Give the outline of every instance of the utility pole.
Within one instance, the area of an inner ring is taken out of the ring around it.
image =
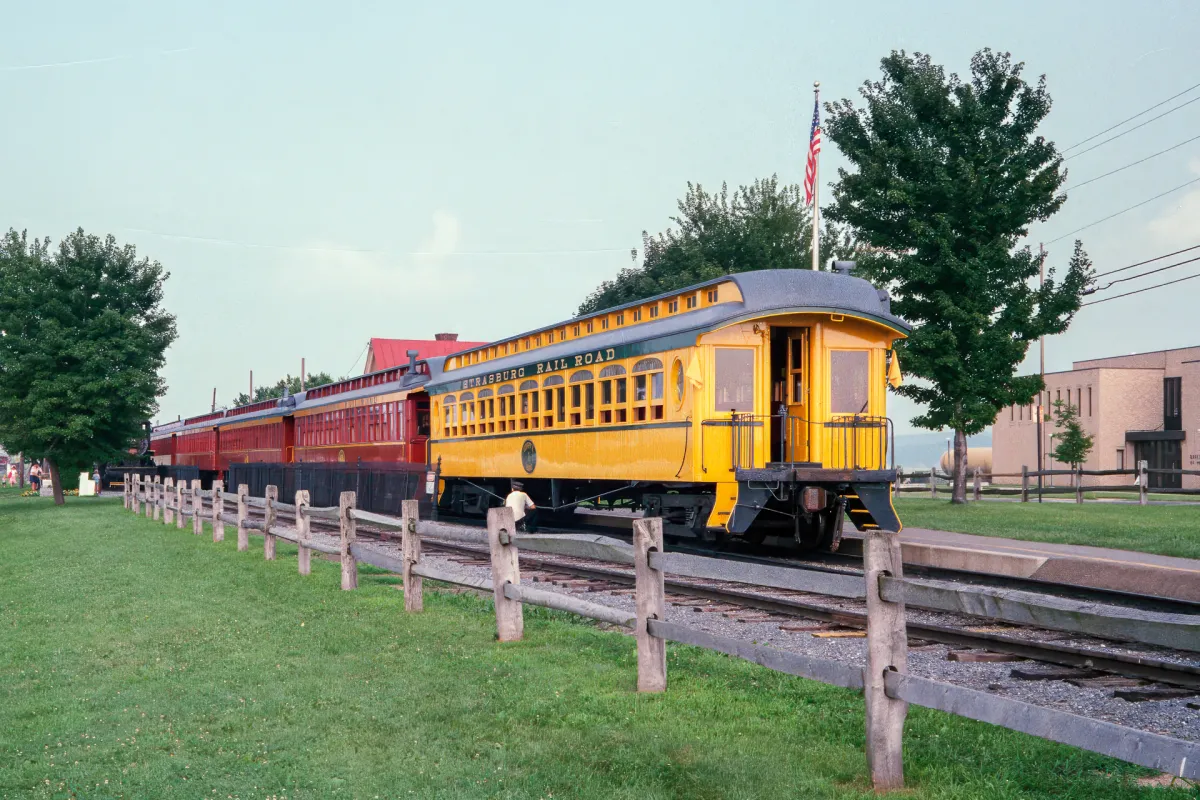
[[[1043,382],[1043,389],[1039,391],[1036,404],[1037,422],[1037,434],[1038,442],[1037,446],[1038,470],[1038,502],[1043,503],[1043,483],[1044,479],[1041,473],[1044,469],[1043,456],[1043,420],[1045,414],[1042,403],[1042,393],[1044,389],[1045,359],[1045,336],[1041,335],[1039,339],[1040,360],[1039,365],[1039,375]],[[1039,243],[1039,290],[1044,286],[1044,269],[1045,253],[1044,244]]]
[[[306,362],[303,356],[301,360],[300,375],[300,391],[304,393],[306,386],[306,377],[305,372]]]
[[[211,411],[215,413],[216,395],[217,390],[214,386],[212,397]]]
[[[254,393],[253,372],[252,368],[249,372],[249,402],[253,403],[254,399]]]

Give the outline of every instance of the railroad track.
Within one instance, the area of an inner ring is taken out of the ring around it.
[[[1179,663],[1154,655],[1165,650],[1146,646],[1129,652],[1113,652],[1104,640],[1027,627],[981,623],[978,618],[937,614],[957,624],[924,623],[908,619],[909,647],[916,652],[939,646],[949,646],[948,660],[979,663],[1016,662],[1010,677],[1021,680],[1061,680],[1080,687],[1112,689],[1116,696],[1131,700],[1149,700],[1200,695],[1200,666]],[[832,638],[864,636],[867,619],[864,602],[792,590],[753,587],[746,584],[710,580],[673,578],[666,576],[667,601],[678,608],[720,615],[739,622],[778,623],[781,632]],[[635,581],[632,569],[579,557],[520,552],[519,556],[523,581],[549,584],[571,591],[632,596]],[[424,551],[470,567],[490,567],[490,551],[485,547],[423,538]],[[391,543],[399,538],[393,533],[374,529],[359,522],[358,536]],[[336,532],[336,523],[313,519],[312,528],[327,533]],[[1096,590],[1112,604],[1112,597],[1126,595]],[[281,522],[293,516],[280,510]],[[806,562],[791,562],[810,569],[814,566]],[[252,508],[251,514],[261,517],[261,510]],[[788,563],[772,558],[765,563]]]

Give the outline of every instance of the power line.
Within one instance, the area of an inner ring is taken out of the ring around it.
[[[1064,153],[1068,152],[1113,130],[1171,101],[1189,93],[1197,88],[1200,88],[1200,82],[1179,93],[1144,110],[1071,146],[1061,151]]]
[[[366,351],[370,345],[370,341],[369,339],[364,345],[363,349],[355,358],[346,374],[349,375],[353,374],[354,369],[358,362],[358,361]]]
[[[1106,290],[1112,286],[1119,283],[1142,278],[1154,274],[1198,261],[1200,261],[1200,255],[1193,258],[1134,275],[1116,279],[1107,283],[1104,287],[1093,289],[1086,293],[1092,293]]]
[[[1197,249],[1200,249],[1200,244],[1189,247],[1142,261],[1123,267],[1094,275],[1093,278],[1103,277],[1157,261]]]
[[[1064,161],[1080,156],[1111,142],[1150,124],[1191,104],[1200,101],[1200,95],[1174,108],[1098,143],[1086,149],[1065,157]]]
[[[1075,230],[1063,235],[1047,241],[1046,244],[1050,244],[1069,237],[1075,234],[1128,212],[1158,199],[1187,187],[1200,181],[1200,177],[1198,177],[1178,186],[1103,218],[1095,221]]]
[[[1200,139],[1200,134],[1187,140],[1131,163],[1118,168],[1075,185],[1068,187],[1068,191],[1077,189],[1081,187],[1145,162],[1165,153],[1170,152],[1194,141]]]
[[[1120,294],[1085,303],[1080,307],[1085,307],[1136,294],[1171,285],[1196,278],[1200,278],[1200,272],[1186,277],[1166,282]]]

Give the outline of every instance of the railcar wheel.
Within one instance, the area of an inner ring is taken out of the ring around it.
[[[827,516],[822,513],[814,513],[810,514],[798,513],[795,516],[794,538],[800,550],[806,552],[814,550],[822,546],[827,536],[828,525]]]

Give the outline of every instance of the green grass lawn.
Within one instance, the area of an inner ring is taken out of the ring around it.
[[[633,639],[559,614],[527,608],[524,642],[499,645],[487,599],[428,591],[425,614],[406,615],[394,577],[364,570],[358,592],[339,591],[337,564],[317,560],[310,577],[297,576],[293,548],[281,544],[279,561],[264,562],[258,537],[248,553],[236,553],[232,529],[222,544],[124,513],[118,500],[71,499],[65,508],[0,492],[0,798],[393,798],[697,798],[870,797],[863,748],[863,703],[860,694],[778,674],[738,660],[683,646],[669,649],[669,691],[656,697],[636,695]],[[1163,796],[1133,784],[1141,770],[1067,747],[914,707],[905,741],[911,798],[1114,798]]]
[[[896,501],[896,509],[905,526],[1043,542],[1086,545],[1140,551],[1179,557],[1200,558],[1200,506],[1138,505],[1103,503],[1027,503],[996,501],[971,502],[964,505],[952,505],[947,498],[935,500],[903,496]]]

